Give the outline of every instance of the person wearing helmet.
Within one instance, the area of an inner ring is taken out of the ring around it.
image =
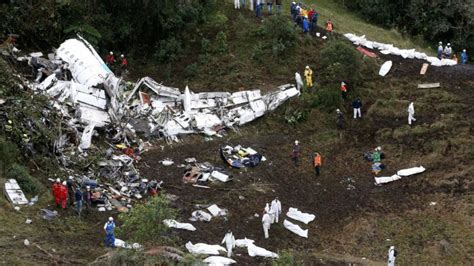
[[[461,54],[461,64],[467,64],[468,59],[468,55],[467,54],[466,49],[463,49],[462,53]]]
[[[317,152],[316,151],[313,160],[313,165],[315,169],[315,175],[318,176],[320,175],[320,169],[322,165],[322,159],[321,155]]]
[[[313,85],[312,78],[313,72],[311,68],[307,65],[305,69],[304,74],[306,80],[306,84],[308,89],[312,87]]]
[[[121,54],[120,59],[120,65],[122,69],[126,69],[128,66],[128,62],[124,55],[125,54]]]
[[[347,99],[347,84],[343,81],[342,80],[340,88],[341,92],[341,95],[344,101],[345,100]]]
[[[76,209],[78,216],[80,216],[82,211],[83,199],[83,193],[80,186],[77,186],[74,193],[75,199]]]
[[[298,166],[300,154],[300,150],[299,141],[295,139],[292,151],[292,159],[296,167],[297,166]]]
[[[85,204],[86,209],[88,209],[90,208],[92,204],[91,199],[92,201],[92,194],[90,186],[86,186],[86,190],[83,193],[83,200]]]
[[[74,190],[75,184],[73,176],[69,176],[67,181],[66,181],[68,193],[69,204],[72,206],[74,205]]]
[[[113,217],[109,217],[108,221],[106,222],[104,226],[104,230],[106,234],[105,241],[105,246],[110,247],[115,247],[115,237],[114,233],[115,225]]]
[[[336,111],[337,121],[337,125],[338,129],[343,129],[344,127],[344,123],[345,121],[343,113],[339,110],[341,109],[337,109]]]
[[[377,147],[372,154],[372,162],[375,163],[380,163],[381,161],[381,156],[382,158],[381,153],[382,155],[381,151],[381,147]]]
[[[408,124],[411,125],[412,123],[412,121],[416,121],[416,119],[414,117],[415,111],[414,106],[414,102],[410,102],[410,103],[407,109],[408,115]]]
[[[110,66],[114,65],[115,61],[114,55],[112,51],[110,51],[108,55],[106,57],[106,64],[108,67],[112,67]]]
[[[444,47],[443,49],[443,44],[440,40],[439,45],[437,51],[438,59],[440,59],[441,60],[443,55]]]
[[[452,49],[450,43],[448,43],[444,50],[444,58],[449,59],[451,59]]]
[[[56,206],[60,206],[60,191],[61,183],[59,178],[57,178],[53,184],[52,187],[52,193],[54,197]]]
[[[61,206],[62,209],[66,209],[67,207],[68,195],[67,182],[65,181],[64,180],[61,186],[60,185],[59,194]]]

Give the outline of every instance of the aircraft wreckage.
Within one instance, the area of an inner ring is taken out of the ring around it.
[[[290,98],[301,94],[293,84],[283,85],[264,95],[260,90],[248,90],[231,93],[227,92],[215,92],[193,93],[187,86],[182,93],[178,88],[168,87],[148,77],[141,78],[130,91],[125,84],[110,70],[91,45],[79,35],[77,39],[67,39],[53,54],[49,54],[47,59],[41,57],[41,53],[30,54],[30,56],[18,60],[29,60],[29,63],[38,73],[34,89],[51,97],[55,100],[54,106],[65,116],[71,119],[69,124],[81,125],[83,129],[80,148],[87,149],[90,145],[93,129],[97,127],[115,128],[117,137],[126,143],[140,133],[149,136],[163,137],[169,140],[177,140],[177,136],[182,134],[203,133],[210,136],[217,135],[224,128],[242,125],[254,120],[275,109]]]

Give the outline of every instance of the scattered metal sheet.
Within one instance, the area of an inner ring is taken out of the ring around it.
[[[5,194],[6,198],[14,205],[24,205],[29,203],[23,192],[15,179],[8,179],[4,186]]]
[[[438,82],[439,83],[434,83],[422,84],[418,84],[418,88],[436,88],[440,87],[440,83]]]
[[[423,63],[422,68],[420,70],[420,75],[425,75],[426,72],[429,66],[429,64],[427,63]]]

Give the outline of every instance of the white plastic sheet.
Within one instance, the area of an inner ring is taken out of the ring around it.
[[[171,228],[184,229],[184,230],[195,231],[196,229],[192,224],[188,223],[182,223],[175,221],[177,220],[170,219],[166,219],[162,221],[167,226]]]
[[[206,209],[214,216],[225,216],[226,214],[226,210],[220,208],[215,204],[214,204],[210,206]]]
[[[197,210],[197,211],[192,212],[192,217],[189,219],[192,221],[203,221],[207,222],[211,221],[212,217],[213,216],[206,212],[201,210]]]
[[[295,224],[285,219],[283,223],[284,227],[290,231],[302,237],[307,238],[308,238],[308,229],[304,230],[298,225]]]
[[[128,244],[124,241],[120,239],[115,238],[115,242],[114,243],[115,247],[119,247],[129,249],[140,249],[142,246],[139,244],[138,243]]]
[[[392,182],[401,179],[401,177],[400,176],[395,174],[396,175],[381,177],[374,177],[375,179],[375,183],[378,184],[382,184]]]
[[[402,176],[400,177],[408,176],[424,172],[426,169],[422,166],[418,166],[420,167],[416,167],[405,169],[399,170],[397,173],[397,175]]]
[[[226,257],[218,256],[211,256],[207,258],[202,261],[206,263],[209,265],[217,266],[220,265],[228,265],[236,263],[236,261],[232,259]]]
[[[315,219],[315,215],[314,214],[304,213],[295,208],[290,207],[286,215],[290,218],[304,223],[307,224]]]
[[[219,251],[226,252],[228,251],[223,247],[219,245],[211,245],[203,243],[199,243],[193,244],[189,240],[185,245],[188,251],[194,254],[202,254],[215,255],[219,255]]]
[[[246,248],[249,245],[254,243],[254,240],[245,238],[243,239],[237,239],[235,242],[236,247]]]
[[[277,258],[279,257],[278,254],[257,246],[252,243],[250,243],[247,247],[247,249],[249,256],[253,257],[257,256],[273,258]]]

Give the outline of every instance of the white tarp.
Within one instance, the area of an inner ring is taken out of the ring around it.
[[[177,220],[170,219],[166,219],[162,221],[167,226],[171,228],[184,229],[184,230],[195,231],[196,229],[192,224],[188,223],[182,223],[175,221]]]
[[[219,251],[226,252],[228,251],[223,247],[219,245],[211,245],[203,243],[197,243],[193,245],[190,241],[185,244],[185,246],[190,253],[197,254],[198,254],[219,255]]]
[[[14,205],[22,205],[27,204],[29,203],[23,192],[15,179],[9,179],[5,184],[5,191],[7,199]]]
[[[397,175],[402,176],[400,177],[408,176],[424,172],[426,169],[422,166],[418,166],[420,167],[416,167],[405,169],[399,170],[397,173]]]
[[[285,219],[283,223],[284,227],[290,231],[302,237],[307,238],[308,238],[308,229],[304,230],[298,225],[291,222]]]
[[[211,174],[210,177],[214,179],[216,179],[222,182],[226,182],[230,181],[230,179],[229,175],[227,175],[218,171],[214,170]]]
[[[315,219],[315,215],[314,214],[304,213],[295,208],[290,207],[286,215],[290,218],[304,223],[307,224]]]
[[[383,177],[374,177],[375,179],[375,183],[378,184],[382,184],[392,182],[401,179],[401,177],[400,176],[395,174],[395,175]]]
[[[252,243],[250,243],[247,247],[247,249],[249,256],[253,257],[257,256],[273,258],[277,258],[279,257],[278,254],[275,253],[267,250],[263,248],[257,246]]]
[[[73,79],[80,84],[92,87],[103,83],[108,74],[113,74],[103,61],[97,54],[90,44],[82,38],[81,40],[75,39],[69,39],[61,44],[56,53],[59,58],[68,63],[68,68],[71,72]]]
[[[249,244],[253,244],[254,242],[254,240],[245,238],[243,239],[239,239],[235,240],[235,246],[237,247],[244,248],[248,247]]]
[[[211,256],[207,258],[202,261],[208,264],[208,265],[217,266],[224,265],[228,265],[236,263],[236,261],[232,259],[226,257],[218,256]]]

